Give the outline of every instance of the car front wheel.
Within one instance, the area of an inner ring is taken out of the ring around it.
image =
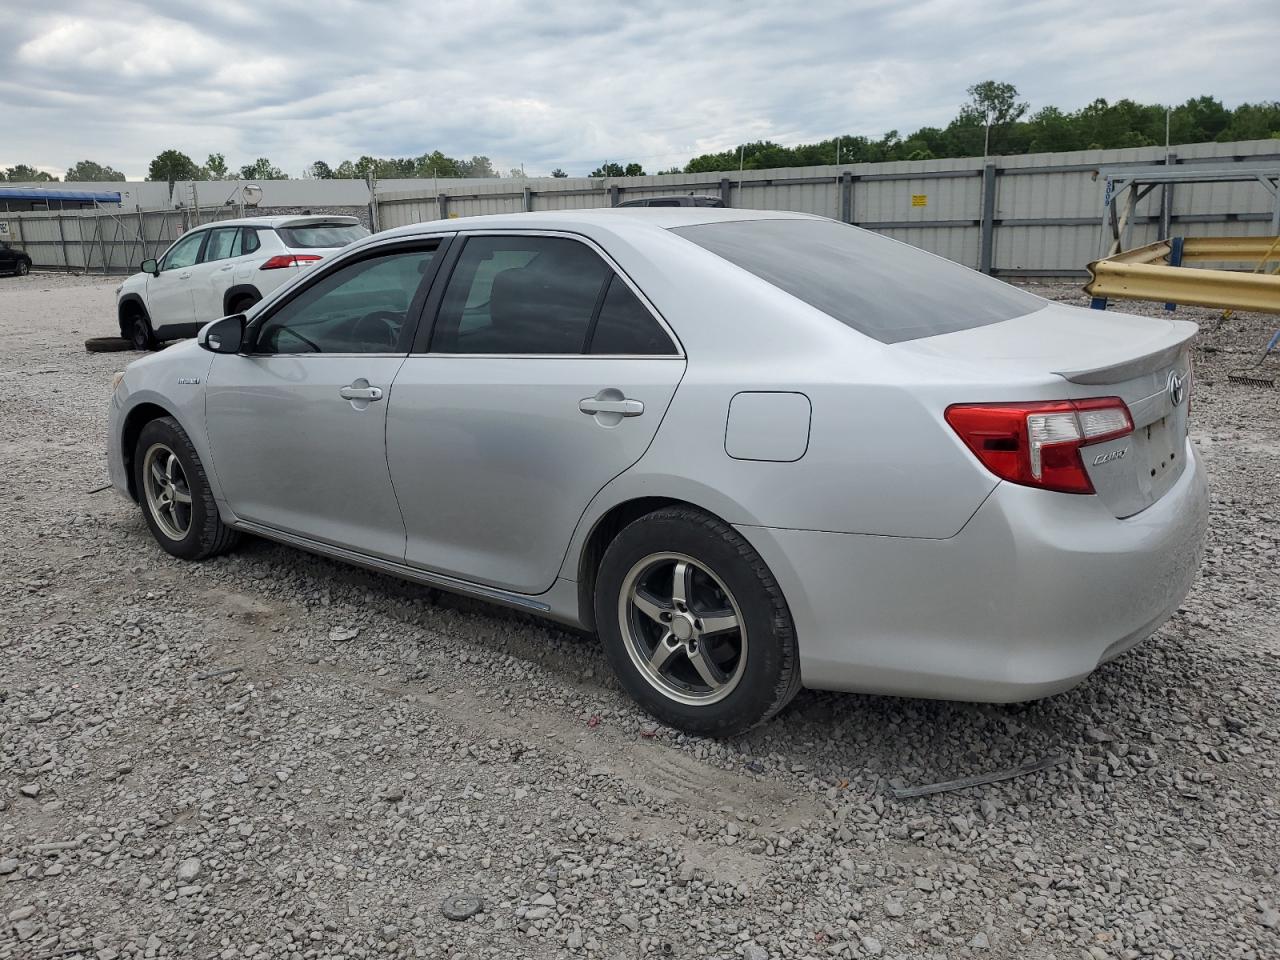
[[[159,545],[173,556],[188,560],[201,560],[229,550],[238,541],[238,533],[221,522],[202,462],[185,432],[173,417],[164,417],[148,422],[141,430],[135,450],[133,464],[135,485],[146,522]]]
[[[24,260],[19,260],[15,269],[15,274],[18,276],[25,276],[29,274],[30,264]]]
[[[712,736],[734,736],[772,717],[790,701],[800,686],[798,651],[790,614],[779,586],[755,550],[730,525],[692,508],[672,507],[646,515],[622,530],[606,550],[597,579],[594,617],[609,660],[626,691],[659,720],[691,733]]]

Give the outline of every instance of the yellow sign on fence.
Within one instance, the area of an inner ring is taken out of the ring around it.
[[[914,207],[926,207],[928,202],[928,196],[925,194],[916,194],[911,196],[911,205]]]

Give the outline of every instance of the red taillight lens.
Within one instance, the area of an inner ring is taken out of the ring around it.
[[[1082,447],[1127,435],[1134,429],[1126,403],[1115,397],[1085,400],[1024,403],[958,404],[948,407],[944,417],[978,459],[995,475],[1010,482],[1068,493],[1090,494],[1095,492],[1079,451]]]
[[[260,266],[260,270],[266,270],[286,268],[292,266],[315,262],[323,258],[318,255],[300,255],[291,254],[273,256]]]

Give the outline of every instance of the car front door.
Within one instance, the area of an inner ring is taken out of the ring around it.
[[[378,246],[332,266],[255,319],[246,332],[245,353],[216,356],[207,379],[206,424],[215,472],[235,515],[262,526],[385,559],[402,560],[405,547],[405,531],[388,470],[385,448],[385,422],[392,382],[407,353],[433,271],[439,240]]]
[[[521,593],[540,593],[552,586],[574,529],[591,499],[603,486],[638,460],[650,443],[686,366],[674,339],[633,287],[591,245],[566,235],[471,235],[459,252],[456,239],[447,283],[442,273],[427,314],[436,314],[433,328],[423,331],[396,379],[387,425],[388,461],[408,532],[407,564]]]
[[[199,259],[208,231],[200,230],[185,235],[168,250],[159,264],[159,275],[149,277],[147,283],[147,306],[153,329],[157,331],[161,328],[181,324],[189,324],[195,322],[195,311],[191,283],[192,269]]]

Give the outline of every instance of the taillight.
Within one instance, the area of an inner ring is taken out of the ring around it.
[[[263,263],[259,270],[266,270],[286,268],[295,265],[299,266],[321,260],[323,256],[315,255],[304,255],[288,254],[273,256]]]
[[[1088,400],[1023,403],[957,404],[947,408],[944,417],[978,459],[995,475],[1011,482],[1061,492],[1087,494],[1095,493],[1080,452],[1081,448],[1132,433],[1133,426],[1129,410],[1121,398],[1109,397]]]

